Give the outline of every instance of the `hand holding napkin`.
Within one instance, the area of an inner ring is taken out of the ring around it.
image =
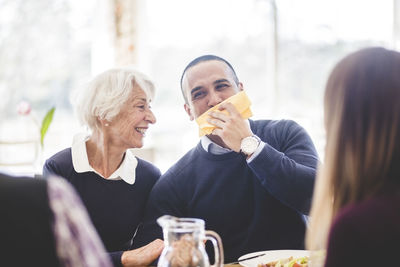
[[[199,136],[207,135],[212,133],[212,131],[217,127],[207,122],[207,118],[210,118],[209,113],[213,111],[223,112],[223,113],[227,114],[229,113],[225,110],[222,111],[218,110],[221,104],[229,102],[232,103],[241,115],[243,119],[247,119],[253,115],[250,109],[251,103],[244,90],[240,92],[224,100],[224,101],[208,110],[196,119],[196,121],[199,126]]]

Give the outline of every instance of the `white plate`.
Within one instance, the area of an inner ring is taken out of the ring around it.
[[[288,258],[292,256],[296,258],[299,257],[310,256],[310,252],[306,250],[270,250],[268,251],[263,251],[251,253],[241,256],[238,260],[240,264],[241,265],[247,267],[256,267],[260,264],[264,264],[281,259]],[[265,253],[265,255],[256,258],[243,261],[240,260],[243,259],[250,257],[259,255]]]

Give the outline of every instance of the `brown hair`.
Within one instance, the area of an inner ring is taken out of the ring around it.
[[[400,170],[399,166],[400,154],[400,53],[378,47],[373,47],[360,50],[347,56],[336,65],[329,77],[325,91],[324,104],[326,136],[325,161],[324,165],[319,169],[311,212],[311,222],[306,241],[309,249],[320,249],[326,247],[327,237],[332,220],[341,208],[348,204],[358,202],[373,196],[395,190],[400,190]]]

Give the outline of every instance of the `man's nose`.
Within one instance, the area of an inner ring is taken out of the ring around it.
[[[212,107],[217,105],[223,101],[223,100],[220,95],[216,92],[213,92],[209,94],[208,105],[210,107]]]

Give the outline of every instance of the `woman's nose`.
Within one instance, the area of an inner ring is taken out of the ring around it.
[[[146,116],[146,120],[153,124],[156,122],[156,118],[154,114],[151,109],[150,110],[149,108]]]

